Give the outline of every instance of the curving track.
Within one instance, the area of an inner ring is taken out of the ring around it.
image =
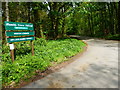
[[[106,40],[101,40],[93,38],[76,36],[72,35],[70,36],[72,37],[76,37],[79,39],[81,39],[88,44],[88,48],[86,52],[76,60],[65,67],[51,74],[50,74],[44,78],[36,81],[22,88],[117,88],[118,86],[118,41]]]

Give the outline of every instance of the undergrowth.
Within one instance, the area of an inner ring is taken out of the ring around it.
[[[15,43],[15,61],[12,63],[10,56],[9,46],[3,45],[2,48],[2,80],[3,86],[5,86],[9,85],[13,82],[18,83],[21,81],[19,80],[26,80],[30,78],[31,77],[37,73],[33,73],[37,70],[40,70],[41,72],[45,70],[50,66],[52,66],[52,62],[60,63],[65,61],[68,60],[69,57],[73,56],[84,49],[82,48],[86,45],[83,42],[75,39],[68,39],[50,40],[46,40],[41,38],[37,38],[34,42],[35,55],[33,56],[31,55],[31,51],[30,42],[27,42]]]

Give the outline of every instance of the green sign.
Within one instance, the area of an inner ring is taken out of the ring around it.
[[[6,31],[7,29],[6,34],[7,42],[10,43],[16,42],[27,41],[31,41],[32,51],[32,55],[34,55],[33,39],[34,41],[35,39],[35,37],[29,35],[34,35],[35,34],[33,30],[34,30],[33,25],[32,23],[28,23],[14,22],[5,21],[4,23],[5,29]],[[11,56],[13,62],[14,60],[14,45],[12,44],[10,44]],[[18,32],[17,30],[22,30]],[[15,31],[10,31],[13,30]],[[30,31],[25,31],[28,30]],[[23,36],[25,37],[22,37]]]
[[[7,38],[8,43],[16,42],[25,41],[34,40],[36,38],[32,37],[21,37],[17,38]]]
[[[6,36],[21,36],[30,35],[34,35],[36,33],[32,32],[6,32]]]
[[[6,32],[6,36],[12,36],[10,37],[12,38],[8,37],[7,38],[8,43],[16,42],[25,41],[33,40],[36,38],[32,37],[31,37],[27,35],[33,35],[36,33],[34,33],[33,29],[34,31],[33,24],[32,23],[28,23],[14,22],[5,21],[4,23],[6,31],[7,30],[12,30],[16,31],[17,30],[21,30],[21,32],[15,32],[11,31],[13,32],[7,31]],[[28,32],[24,30],[33,30],[31,31]],[[29,37],[19,37],[21,36],[27,36]],[[13,37],[15,36],[20,36],[18,37]]]
[[[11,22],[5,21],[4,23],[6,31],[7,30],[34,30],[33,25],[32,23],[27,23],[15,22]]]

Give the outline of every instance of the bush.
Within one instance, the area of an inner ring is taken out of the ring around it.
[[[119,40],[120,39],[120,35],[118,34],[114,35],[110,35],[106,37],[105,38],[105,39],[112,40]]]
[[[12,82],[16,82],[17,83],[22,79],[26,80],[27,79],[34,75],[35,70],[38,70],[43,71],[50,66],[51,66],[51,62],[61,63],[62,62],[68,59],[65,59],[72,56],[73,56],[82,50],[85,45],[84,43],[78,40],[74,39],[70,39],[54,40],[50,40],[46,41],[46,40],[41,38],[37,38],[34,42],[35,55],[33,57],[31,54],[31,47],[29,46],[30,42],[17,43],[15,44],[16,48],[15,56],[16,56],[15,60],[12,64],[11,60],[12,61],[10,57],[10,53],[7,51],[5,50],[9,50],[9,46],[3,46],[3,51],[4,53],[2,55],[2,64],[3,68],[2,73],[3,83],[4,85],[8,85]]]

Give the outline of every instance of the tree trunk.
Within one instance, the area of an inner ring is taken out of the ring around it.
[[[58,17],[55,21],[55,30],[54,28],[55,32],[55,38],[57,38],[58,34],[58,27],[59,21]]]
[[[62,29],[62,37],[66,36],[65,35],[65,27],[64,29],[65,25],[65,17],[63,18]]]
[[[9,9],[8,4],[10,3],[6,1],[6,12],[5,10],[6,14],[6,21],[9,21]],[[6,34],[5,37],[6,39]],[[4,31],[4,33],[5,33],[5,32]],[[8,43],[7,44],[8,46]]]
[[[113,10],[112,3],[111,1],[109,5],[108,3],[109,16],[109,29],[111,34],[113,35],[114,34],[113,30],[114,32],[113,22],[114,24],[113,15]]]
[[[31,22],[31,10],[30,12],[31,6],[31,2],[27,2],[28,14],[28,22]]]
[[[93,27],[93,20],[92,15],[93,15],[91,10],[90,19],[90,21],[91,25],[90,23],[91,27],[91,36],[93,36],[93,30],[94,32]]]
[[[43,30],[42,29],[42,25],[40,25],[40,30],[41,38],[44,38]]]
[[[9,10],[8,3],[10,3],[6,1],[6,21],[9,21]]]
[[[118,24],[120,24],[120,16],[119,18],[120,14],[120,2],[118,2]],[[118,28],[117,33],[120,34],[120,25],[118,25]]]
[[[88,35],[92,36],[92,32],[91,25],[91,21],[90,17],[91,15],[89,13],[88,18],[88,22],[89,34]]]

